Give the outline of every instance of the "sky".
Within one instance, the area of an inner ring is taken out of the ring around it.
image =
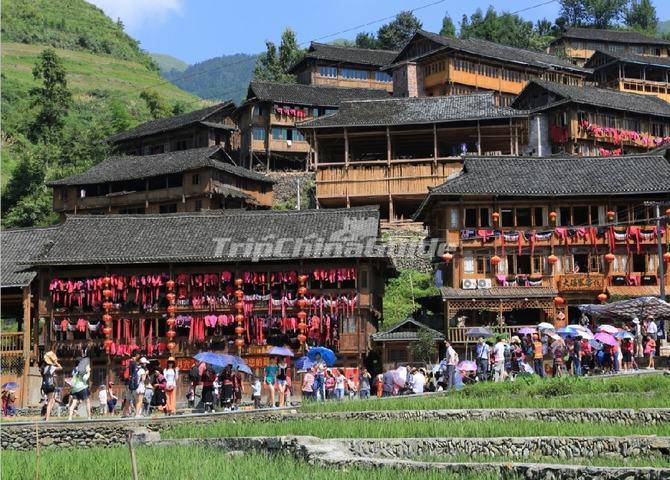
[[[327,42],[340,38],[352,39],[361,31],[375,32],[383,24],[400,11],[418,8],[414,13],[422,21],[424,29],[436,32],[440,30],[443,16],[448,13],[457,25],[463,14],[469,15],[479,8],[485,10],[490,4],[499,11],[519,12],[522,17],[533,21],[543,18],[554,20],[558,15],[559,1],[543,0],[286,0],[281,2],[266,0],[245,1],[235,0],[88,0],[101,8],[114,20],[121,18],[129,34],[139,41],[142,48],[150,52],[169,54],[191,64],[225,54],[262,52],[265,48],[265,40],[272,40],[278,43],[282,31],[288,26],[294,29],[302,46],[307,46],[312,39]],[[653,0],[660,20],[670,19],[670,0]]]

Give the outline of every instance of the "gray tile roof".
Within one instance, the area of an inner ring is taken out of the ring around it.
[[[136,156],[116,156],[105,160],[84,172],[50,182],[48,186],[67,186],[96,184],[109,182],[141,179],[156,176],[183,172],[207,167],[226,172],[234,176],[251,179],[259,182],[274,183],[272,179],[260,173],[222,161],[216,158],[223,149],[219,146],[183,150],[154,155]]]
[[[443,300],[458,299],[483,299],[528,298],[550,298],[558,295],[558,291],[550,287],[493,287],[489,289],[479,289],[471,290],[449,287],[442,287],[441,290]]]
[[[290,72],[296,72],[304,62],[306,60],[320,60],[345,64],[355,64],[370,67],[379,67],[389,64],[397,55],[398,51],[359,48],[353,47],[346,47],[312,42],[303,59],[290,69]]]
[[[639,55],[631,53],[613,53],[598,51],[596,51],[586,63],[586,68],[592,68],[596,71],[611,63],[615,63],[617,62],[653,66],[666,68],[670,68],[670,57],[662,57],[646,55]],[[607,62],[601,65],[597,65],[603,60]]]
[[[433,336],[437,340],[442,340],[445,338],[443,333],[435,330],[412,318],[407,318],[407,319],[386,331],[376,333],[371,336],[372,340],[376,342],[397,341],[414,341],[418,340],[418,331],[423,327],[427,329]]]
[[[234,210],[208,211],[184,214],[140,215],[70,215],[54,233],[52,248],[30,260],[33,265],[78,265],[174,263],[226,263],[240,261],[271,261],[307,259],[364,258],[387,258],[377,248],[361,249],[363,243],[376,241],[379,229],[379,211],[377,207],[361,207],[348,209],[322,209],[283,212]],[[331,246],[325,249],[301,247],[303,245],[316,246],[319,238]],[[333,250],[334,243],[345,248]],[[230,248],[231,244],[239,245],[238,249]]]
[[[443,48],[425,53],[414,58],[418,59],[433,54],[438,51],[444,51],[448,50],[459,51],[498,61],[530,66],[543,69],[551,69],[567,70],[587,74],[591,71],[577,66],[568,60],[546,53],[517,48],[476,38],[458,39],[460,38],[446,37],[419,29],[416,34],[424,37],[443,46]]]
[[[571,38],[585,40],[634,44],[670,45],[670,41],[659,38],[647,36],[634,31],[614,30],[608,30],[592,28],[588,28],[570,27],[562,35],[551,43],[559,42],[562,38]]]
[[[348,102],[343,102],[338,111],[332,114],[301,123],[299,127],[310,128],[318,128],[352,126],[386,126],[453,122],[482,119],[508,118],[525,116],[527,112],[507,107],[495,106],[495,95],[491,92],[480,94],[428,97],[396,98]]]
[[[140,125],[134,128],[111,136],[106,139],[109,142],[119,142],[168,131],[198,123],[206,122],[209,117],[222,110],[228,109],[232,112],[234,108],[234,103],[227,101],[209,107],[170,117],[147,122]]]
[[[1,268],[0,279],[0,288],[21,287],[29,285],[35,276],[36,272],[23,263],[27,261],[32,257],[38,255],[47,244],[55,233],[58,227],[49,227],[45,228],[5,229],[0,231],[0,264]]]
[[[627,112],[633,112],[646,115],[652,115],[664,117],[670,117],[670,104],[655,96],[649,95],[642,95],[589,86],[573,86],[540,80],[531,80],[510,106],[515,107],[525,105],[526,95],[532,95],[537,88],[549,92],[559,100],[565,100],[581,104],[607,108]],[[553,101],[538,109],[551,108]]]
[[[257,99],[262,101],[309,106],[324,106],[337,107],[344,101],[387,98],[390,96],[388,92],[378,89],[350,88],[331,87],[314,85],[290,84],[285,84],[269,82],[252,81],[249,86],[247,101]]]

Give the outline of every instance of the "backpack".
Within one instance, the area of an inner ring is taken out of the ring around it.
[[[139,386],[139,379],[137,374],[138,370],[137,364],[135,362],[131,362],[128,367],[128,377],[127,384],[130,391],[136,391]]]
[[[197,365],[193,365],[189,371],[188,378],[193,382],[198,382],[200,379],[200,375],[198,365],[196,364]]]
[[[53,374],[49,372],[49,366],[43,368],[42,375],[42,389],[46,391],[55,389],[55,383]]]

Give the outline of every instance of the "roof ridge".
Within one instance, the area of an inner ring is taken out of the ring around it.
[[[15,233],[31,231],[40,231],[45,230],[43,231],[54,229],[58,229],[62,224],[57,224],[55,225],[44,226],[22,227],[16,227],[4,228],[0,229],[0,234],[9,233]]]
[[[494,99],[495,93],[490,91],[488,92],[479,92],[471,94],[449,95],[443,95],[428,97],[400,97],[378,98],[354,100],[348,100],[342,101],[342,104],[350,104],[368,102],[384,102],[395,101],[400,102],[423,101],[446,101],[452,99],[483,97],[490,97]],[[505,108],[504,106],[499,108]]]
[[[369,48],[355,47],[357,46],[350,47],[319,42],[311,42],[310,45],[321,45],[333,48],[345,49],[366,51],[375,52],[393,53],[397,53],[400,51],[396,50],[378,49]]]
[[[317,90],[350,91],[370,91],[379,92],[380,89],[371,88],[355,87],[341,87],[325,85],[320,85],[291,83],[287,83],[267,81],[252,80],[250,84],[274,85],[294,87],[307,88]]]

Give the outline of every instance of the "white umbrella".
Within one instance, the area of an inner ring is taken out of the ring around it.
[[[604,332],[610,334],[618,333],[619,329],[611,325],[601,325],[597,328],[598,332]]]
[[[398,387],[403,388],[405,385],[407,378],[407,368],[405,367],[399,367],[393,371],[393,378],[395,383]]]
[[[537,325],[538,330],[554,330],[555,328],[553,325],[547,322],[542,322]]]

